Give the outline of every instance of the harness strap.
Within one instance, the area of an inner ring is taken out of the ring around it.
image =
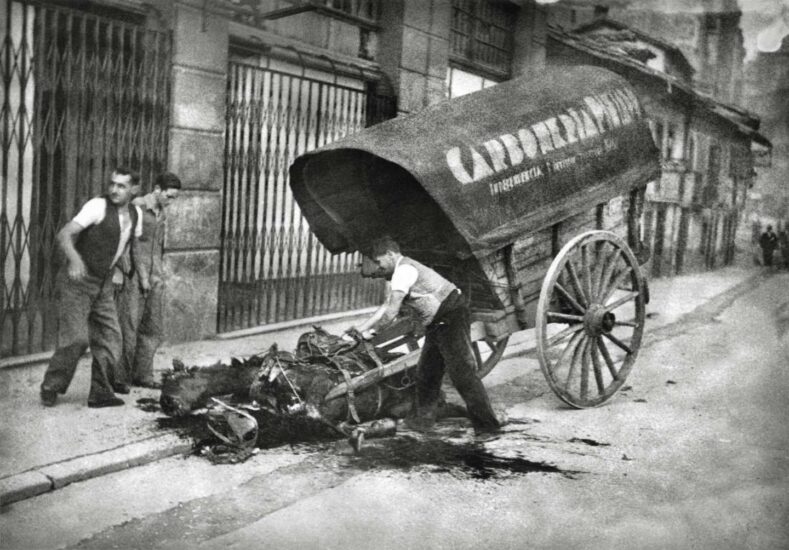
[[[355,407],[355,395],[351,385],[351,378],[348,372],[338,364],[335,363],[338,369],[343,376],[347,387],[346,396],[348,407],[348,416],[356,422],[357,424],[361,422]]]

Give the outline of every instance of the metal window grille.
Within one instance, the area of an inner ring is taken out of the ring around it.
[[[224,332],[266,324],[377,305],[383,297],[383,287],[379,282],[362,279],[358,272],[359,254],[330,255],[315,239],[292,196],[288,182],[288,169],[296,156],[357,131],[378,120],[394,116],[396,107],[392,98],[377,96],[371,83],[316,71],[307,72],[304,67],[273,62],[264,57],[263,67],[233,60],[230,64],[228,77],[225,170],[218,324],[218,332]]]
[[[473,69],[477,69],[500,78],[509,78],[513,46],[512,34],[518,8],[507,2],[488,0],[453,0],[450,41],[450,53],[452,61]]]
[[[0,207],[0,357],[29,354],[54,348],[57,331],[53,293],[57,253],[54,236],[88,198],[100,194],[112,168],[121,164],[140,171],[144,182],[166,167],[169,102],[170,35],[122,21],[60,7],[9,0],[0,0],[0,132],[2,136]]]

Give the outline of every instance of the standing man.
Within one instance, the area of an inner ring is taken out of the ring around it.
[[[778,237],[779,244],[783,261],[783,268],[789,269],[789,229],[787,229],[787,225],[785,221],[783,229],[779,232]]]
[[[468,413],[477,434],[497,431],[506,421],[497,417],[492,408],[486,390],[476,374],[476,363],[469,332],[469,311],[460,290],[452,283],[428,267],[401,254],[398,244],[388,236],[375,241],[368,256],[378,268],[373,277],[390,279],[390,290],[385,303],[366,321],[358,329],[366,339],[370,339],[374,330],[388,326],[396,317],[403,303],[410,305],[426,328],[426,334],[417,369],[417,386],[416,409],[406,422],[416,429],[427,429],[435,423],[437,405],[445,369],[449,372],[450,378],[466,404]]]
[[[761,235],[759,243],[762,249],[764,265],[771,267],[773,264],[773,253],[778,245],[778,237],[773,231],[772,226],[768,224],[766,232]]]
[[[157,389],[162,385],[155,380],[153,372],[154,356],[163,339],[163,296],[165,287],[162,260],[166,218],[166,208],[170,201],[177,198],[182,183],[176,175],[167,172],[157,176],[152,193],[134,199],[133,204],[142,210],[142,235],[132,243],[136,277],[125,280],[119,300],[119,311],[121,330],[123,338],[123,351],[119,370],[135,386]]]
[[[133,235],[141,236],[141,211],[128,205],[134,190],[133,174],[127,169],[119,167],[112,174],[106,195],[89,200],[75,217],[62,228],[57,237],[57,243],[65,256],[67,264],[59,270],[56,282],[56,294],[58,298],[58,347],[52,357],[40,388],[41,400],[45,406],[54,406],[59,392],[64,395],[72,380],[80,357],[90,345],[92,355],[92,372],[88,406],[94,408],[124,405],[123,401],[115,396],[115,392],[128,393],[128,388],[116,383],[116,371],[121,345],[121,339],[114,297],[113,271]]]

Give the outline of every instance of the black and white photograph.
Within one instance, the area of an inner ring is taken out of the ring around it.
[[[437,550],[788,549],[789,530],[789,0],[0,0],[0,550]]]

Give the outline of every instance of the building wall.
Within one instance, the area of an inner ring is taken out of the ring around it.
[[[755,59],[746,65],[746,76],[745,95],[748,107],[762,118],[761,132],[772,141],[773,148],[769,166],[757,167],[759,178],[752,190],[752,198],[747,217],[750,221],[761,221],[763,225],[769,223],[776,225],[780,222],[789,225],[789,38],[784,38],[782,46],[778,51],[769,53],[759,52]]]
[[[224,139],[224,107],[229,44],[240,41],[248,45],[264,48],[267,43],[296,48],[343,62],[354,62],[380,68],[398,101],[399,114],[408,114],[445,99],[452,6],[451,0],[390,0],[380,2],[380,31],[364,31],[353,25],[308,13],[268,22],[262,27],[215,3],[207,9],[203,0],[179,0],[173,3],[160,0],[161,10],[169,15],[175,46],[173,73],[173,123],[170,148],[170,168],[181,176],[185,186],[184,198],[175,201],[166,242],[165,262],[169,277],[165,319],[169,341],[181,341],[205,337],[216,332],[222,202]],[[533,2],[524,2],[515,25],[516,48],[513,55],[512,76],[530,74],[544,63],[545,11]],[[280,8],[288,4],[275,0],[261,0],[259,12]]]
[[[739,26],[740,14],[739,8],[735,2],[720,2],[716,5],[699,6],[693,1],[682,7],[672,6],[673,12],[658,2],[646,9],[611,9],[609,17],[651,35],[659,37],[679,47],[696,71],[694,83],[699,89],[714,96],[718,100],[739,104],[742,100],[743,62],[745,51]]]
[[[547,65],[601,64],[607,68],[620,71],[634,87],[651,122],[654,138],[661,152],[662,169],[660,179],[648,185],[643,224],[644,241],[652,250],[652,276],[665,276],[700,269],[710,269],[731,263],[735,236],[731,228],[739,220],[744,203],[745,190],[751,183],[748,157],[736,164],[741,173],[732,178],[730,156],[731,147],[739,147],[742,154],[748,156],[750,141],[721,119],[700,108],[695,108],[687,97],[674,93],[622,65],[618,68],[550,39],[547,48]],[[711,148],[718,148],[717,161],[710,162]]]
[[[445,99],[445,81],[448,64],[451,5],[451,0],[427,0],[420,2],[411,0],[381,3],[381,27],[377,60],[384,72],[390,78],[399,101],[399,112],[403,114],[415,112],[429,105]]]

